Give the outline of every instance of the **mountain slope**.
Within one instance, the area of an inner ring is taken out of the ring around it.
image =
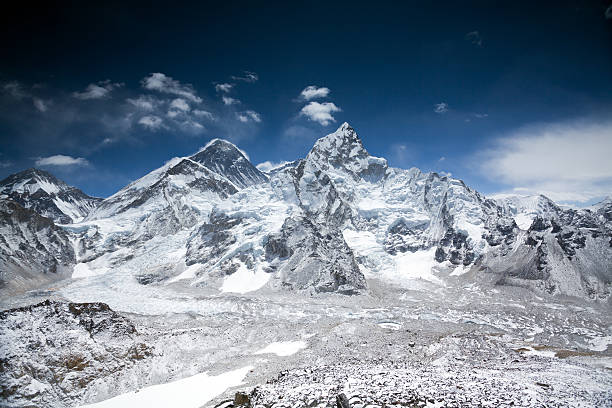
[[[56,223],[66,224],[80,221],[97,206],[101,199],[88,196],[77,188],[69,186],[46,171],[32,168],[9,176],[0,182],[0,198],[9,199],[18,203],[23,207],[28,208],[45,217],[52,218]]]
[[[69,235],[65,230],[55,225],[51,219],[39,215],[31,209],[27,209],[12,201],[2,199],[0,203],[0,288],[5,293],[11,293],[37,287],[59,279],[70,277],[75,260],[75,255]]]

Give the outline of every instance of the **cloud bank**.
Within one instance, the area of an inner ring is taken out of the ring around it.
[[[90,164],[85,158],[79,157],[75,158],[67,155],[59,155],[53,155],[53,156],[37,158],[35,162],[35,166],[60,166],[64,167],[69,166],[86,166]]]
[[[596,122],[583,120],[570,123],[552,124],[524,127],[497,140],[492,148],[479,153],[475,159],[481,163],[479,169],[487,178],[510,186],[509,191],[503,191],[499,193],[534,194],[541,193],[558,202],[585,202],[612,194],[612,121],[604,122]]]

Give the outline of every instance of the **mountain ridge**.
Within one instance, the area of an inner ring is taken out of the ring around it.
[[[367,280],[375,278],[410,287],[415,279],[439,284],[439,276],[494,277],[495,284],[522,286],[545,293],[570,295],[592,299],[608,299],[612,282],[612,224],[609,217],[611,205],[608,201],[593,210],[565,210],[544,196],[490,199],[467,186],[462,180],[413,168],[407,170],[389,167],[386,160],[369,155],[356,131],[346,121],[335,131],[319,139],[304,159],[284,165],[267,175],[257,170],[237,146],[217,138],[193,155],[173,159],[100,202],[83,220],[67,230],[76,249],[75,260],[80,269],[101,275],[115,269],[134,276],[137,282],[162,285],[187,279],[194,286],[222,282],[238,271],[270,288],[356,293],[367,290]],[[149,259],[154,253],[166,263]]]

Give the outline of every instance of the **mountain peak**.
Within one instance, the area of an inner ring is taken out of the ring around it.
[[[249,161],[249,155],[243,150],[239,148],[233,143],[225,139],[218,138],[214,138],[205,145],[196,155],[206,151],[216,151],[235,152],[235,153],[243,156]]]
[[[250,162],[248,156],[245,152],[229,141],[222,139],[212,139],[204,148],[194,155],[188,158],[203,165],[212,171],[226,178],[239,188],[244,188],[249,186],[267,181],[267,177]]]
[[[76,187],[70,186],[47,171],[34,168],[28,169],[11,175],[0,182],[0,198],[13,200],[22,206],[32,210],[43,216],[50,218],[59,223],[71,223],[82,219],[96,206],[100,199],[88,196]]]
[[[307,160],[316,162],[319,166],[326,167],[331,167],[347,171],[355,176],[378,179],[385,173],[387,166],[386,160],[372,156],[367,151],[363,146],[362,142],[357,133],[347,122],[344,122],[336,131],[325,136],[317,141],[312,149],[307,156]]]

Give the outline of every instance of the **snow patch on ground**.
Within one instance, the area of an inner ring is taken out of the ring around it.
[[[86,263],[79,263],[74,266],[72,278],[85,278],[105,274],[108,270],[107,268],[103,268],[95,270],[91,270]]]
[[[254,353],[255,355],[264,354],[275,354],[282,357],[292,355],[298,352],[298,351],[307,347],[307,343],[303,341],[290,341],[288,342],[274,342],[270,344],[264,348]]]
[[[225,278],[220,289],[223,292],[241,293],[241,294],[258,290],[266,284],[272,275],[262,270],[264,269],[258,267],[254,272],[248,269],[245,265],[241,263],[237,271]]]
[[[514,219],[518,227],[523,230],[528,230],[533,222],[534,215],[532,214],[520,213],[514,217]]]
[[[432,273],[435,261],[434,257],[436,248],[430,248],[432,249],[413,252],[407,252],[396,256],[395,259],[397,272],[399,274],[407,279],[421,279],[433,282],[433,283],[444,284],[441,280]]]
[[[196,277],[196,274],[202,265],[203,264],[197,263],[191,265],[187,267],[178,275],[169,280],[168,279],[168,283],[173,283],[179,281],[179,280],[192,279]]]
[[[121,408],[144,407],[153,408],[157,407],[198,408],[224,392],[231,387],[241,385],[246,375],[253,367],[248,366],[231,371],[215,376],[209,376],[206,372],[168,383],[147,387],[137,391],[128,393],[97,403],[83,406],[83,408]]]

